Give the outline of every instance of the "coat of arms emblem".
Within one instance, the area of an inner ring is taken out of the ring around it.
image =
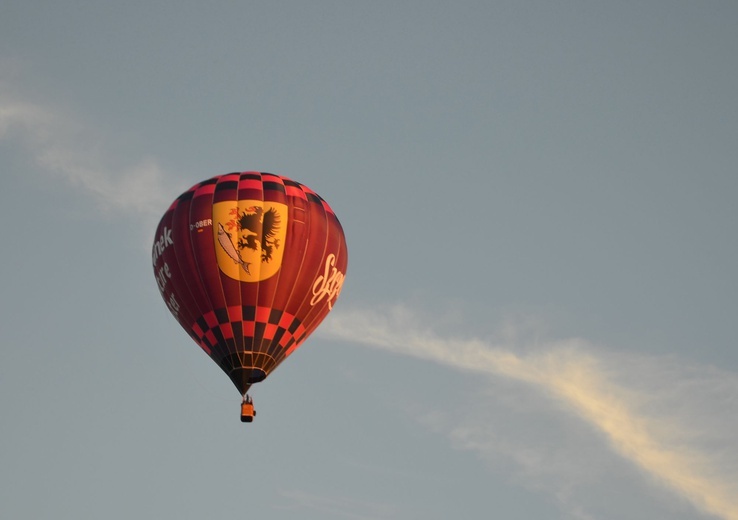
[[[284,242],[286,235],[288,214],[286,205],[276,202],[253,200],[219,202],[213,205],[213,228],[216,245],[216,253],[218,264],[222,272],[231,278],[246,282],[255,282],[266,279],[276,274],[282,264]]]

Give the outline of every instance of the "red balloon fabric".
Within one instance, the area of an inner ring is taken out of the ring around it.
[[[154,273],[161,294],[170,311],[191,337],[228,375],[241,394],[245,395],[252,384],[262,381],[310,335],[331,310],[342,288],[347,266],[347,247],[342,227],[330,206],[311,189],[286,177],[268,173],[250,171],[217,176],[195,185],[177,198],[163,216],[156,231],[152,254]]]

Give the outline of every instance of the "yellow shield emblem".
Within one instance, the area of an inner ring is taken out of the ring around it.
[[[288,221],[288,207],[281,203],[257,200],[221,201],[213,205],[213,228],[217,261],[220,270],[229,277],[244,282],[257,282],[268,278],[276,274],[282,264],[284,244]]]

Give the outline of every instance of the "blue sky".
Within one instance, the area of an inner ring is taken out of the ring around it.
[[[4,247],[0,283],[0,515],[9,518],[218,518],[239,515],[279,519],[542,518],[587,520],[628,519],[738,519],[738,354],[738,244],[735,239],[738,143],[738,9],[733,2],[270,2],[37,2],[0,6],[0,214]],[[329,201],[346,230],[350,262],[340,301],[315,335],[253,393],[259,415],[248,427],[238,422],[239,395],[223,372],[178,328],[158,294],[150,263],[150,245],[159,218],[176,195],[202,179],[240,169],[279,173],[305,183]]]

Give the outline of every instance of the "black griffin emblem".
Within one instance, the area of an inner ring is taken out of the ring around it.
[[[248,249],[255,251],[261,251],[261,261],[267,263],[272,259],[273,250],[279,248],[280,244],[277,235],[281,225],[281,217],[275,208],[271,208],[266,211],[261,207],[251,207],[241,212],[235,207],[229,213],[234,217],[225,224],[229,230],[235,230],[237,235],[237,246],[239,250]]]

